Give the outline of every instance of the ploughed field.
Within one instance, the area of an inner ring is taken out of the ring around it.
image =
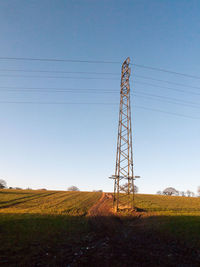
[[[139,210],[130,213],[125,210],[116,215],[112,214],[112,195],[96,192],[76,192],[29,190],[0,190],[0,262],[2,266],[114,266],[138,266],[200,266],[200,198],[178,197],[136,194],[135,205]]]

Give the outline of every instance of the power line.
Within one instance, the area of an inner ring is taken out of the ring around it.
[[[36,70],[15,69],[14,69],[0,69],[0,71],[7,72],[24,72],[43,73],[54,73],[79,74],[83,74],[102,75],[119,75],[118,73],[114,73],[98,72],[89,72],[63,71]],[[166,80],[158,79],[141,75],[134,75],[134,77],[139,78],[155,81],[157,81],[166,83],[180,86],[188,88],[200,89],[200,87],[197,86],[187,85],[180,83],[173,82]],[[41,78],[68,78],[68,77],[50,76],[52,77],[46,76],[26,76],[12,75],[2,74],[4,75],[0,75],[0,77],[23,77],[36,78],[34,77]],[[88,77],[82,77],[85,79],[92,79],[94,78]],[[176,91],[178,91],[185,92],[185,91],[180,89],[176,89]],[[156,86],[160,86],[158,85],[153,85]],[[93,79],[97,79],[99,78],[95,78]],[[80,78],[78,77],[77,77],[78,79]],[[137,81],[138,80],[134,81],[137,82]],[[100,78],[103,79],[105,78]]]
[[[101,77],[81,77],[73,76],[75,77],[65,76],[43,76],[31,75],[33,76],[25,75],[6,75],[8,74],[2,75],[1,73],[0,77],[11,77],[28,78],[49,78],[53,79],[51,78],[59,79],[57,78],[66,79],[77,79],[92,80],[96,79],[101,80],[120,80],[117,78],[109,78],[105,77],[107,78]]]
[[[30,70],[20,69],[0,69],[0,71],[5,72],[25,72],[42,73],[60,73],[65,74],[63,73],[70,74],[84,74],[105,75],[121,75],[118,73],[102,72],[87,72],[83,71],[85,72],[75,71],[62,71],[46,70],[35,70],[31,69],[33,70],[28,69]]]
[[[65,59],[47,58],[41,58],[23,57],[0,57],[0,60],[8,60],[27,61],[33,61],[60,62],[80,63],[102,64],[119,64],[122,62],[114,61],[110,61],[92,60],[83,60]],[[148,66],[140,64],[132,63],[131,65],[135,66],[139,68],[149,69],[152,70],[162,72],[173,74],[190,78],[199,79],[200,79],[200,76],[192,75],[190,74],[173,71],[167,69]]]
[[[196,104],[198,103],[191,104],[190,102],[188,103],[184,101],[185,102],[179,101],[178,102],[175,100],[171,100],[165,99],[165,97],[162,98],[161,96],[152,96],[139,93],[134,93],[130,95],[134,95],[135,97],[146,98],[152,100],[160,101],[163,102],[167,103],[174,104],[186,107],[198,108],[196,109],[200,108],[200,105]],[[62,93],[79,93],[81,92],[67,91],[65,91],[63,92]],[[51,91],[51,93],[56,93],[58,92]],[[112,92],[105,92],[108,93],[114,93]],[[58,91],[60,94],[61,92],[62,91]],[[89,92],[87,93],[91,94],[91,92]],[[82,92],[82,93],[86,93],[87,92]],[[42,93],[44,92],[40,92],[38,93]],[[99,92],[94,92],[97,93]],[[103,93],[105,93],[104,91]]]
[[[38,102],[30,101],[0,101],[0,104],[31,104],[48,105],[117,105],[117,103],[113,103],[97,102],[50,102],[36,101]]]
[[[21,69],[0,69],[1,72],[23,72],[28,73],[26,72],[39,73],[55,73],[66,74],[83,74],[100,75],[119,75],[119,73],[107,72],[97,72],[73,71],[61,71],[49,70],[45,70]],[[182,83],[173,82],[166,80],[158,79],[146,76],[140,75],[135,74],[134,77],[156,81],[163,82],[170,84],[176,85],[188,88],[191,88],[200,89],[200,87],[196,86],[186,85]]]
[[[44,89],[39,89],[35,88],[37,89],[0,89],[0,92],[14,92],[37,93],[71,93],[71,92],[74,93],[100,93],[98,94],[110,93],[119,94],[119,92],[115,90],[110,90],[88,89],[74,89],[76,88],[70,89]]]
[[[177,75],[187,77],[189,78],[200,79],[200,76],[191,75],[186,73],[177,72],[161,68],[159,68],[148,66],[137,64],[130,64],[140,68],[150,69],[151,70],[163,72]]]
[[[73,76],[75,77],[69,76],[43,76],[31,75],[33,76],[25,75],[0,75],[0,77],[9,77],[26,78],[40,78],[57,79],[72,79],[95,80],[119,80],[118,78],[114,78],[100,77],[81,77]],[[181,92],[188,93],[188,92],[188,91],[180,89],[168,87],[161,85],[162,86],[158,85],[144,82],[136,81],[134,81],[134,83],[142,84],[151,86],[159,88],[164,88],[169,90]],[[196,95],[200,95],[200,93],[193,92],[189,92],[190,94]],[[193,86],[192,88],[194,88]]]
[[[43,70],[35,70],[15,69],[0,69],[0,71],[7,72],[22,72],[45,73],[60,73],[65,74],[63,73],[70,74],[83,74],[102,75],[119,75],[118,73],[100,72],[87,72],[67,71],[63,71]],[[180,86],[188,88],[200,89],[200,87],[197,86],[187,85],[181,83],[173,82],[166,80],[158,79],[146,76],[140,75],[134,75],[134,77],[139,78],[155,81],[163,82],[166,83]],[[41,78],[71,78],[73,77],[68,77],[50,76],[31,76],[15,75],[1,74],[0,77],[21,77],[36,78],[34,77]],[[87,79],[94,79],[90,77],[82,77],[80,78]],[[177,91],[185,92],[184,90],[178,89],[173,89]],[[101,77],[100,79],[108,79],[103,77]],[[197,93],[193,92],[191,93],[195,94]],[[100,78],[93,78],[95,79],[99,79]],[[160,86],[158,85],[153,85],[156,86]],[[80,79],[79,77],[76,78]],[[137,81],[138,80],[134,81],[137,82]]]
[[[114,93],[119,94],[119,91],[118,91],[114,89],[113,90],[109,89],[101,89],[93,88],[88,89],[84,88],[59,88],[51,87],[53,88],[45,87],[16,87],[4,86],[0,86],[0,91],[11,92],[24,92],[28,93],[37,92],[35,93],[42,92],[42,93],[45,92],[62,93],[67,92],[80,92],[84,93],[88,92],[93,93],[95,92],[100,93]],[[137,93],[149,94],[139,91],[141,92],[137,92]],[[164,97],[166,96],[158,96],[160,97]],[[179,99],[175,99],[173,100],[177,100]],[[174,98],[169,98],[171,99],[173,99]],[[150,95],[151,96],[153,96],[154,95]],[[159,95],[155,95],[157,96]],[[168,98],[170,97],[167,97]]]
[[[138,93],[144,95],[152,97],[154,97],[167,100],[174,101],[187,104],[199,106],[200,108],[200,105],[198,103],[190,101],[186,101],[175,98],[174,98],[163,96],[158,95],[154,94],[150,94],[141,92]]]
[[[41,87],[36,88],[32,87],[0,87],[0,91],[9,92],[9,91],[14,92],[25,92],[27,93],[32,92],[30,93],[34,92],[38,93],[39,92],[50,92],[57,93],[62,92],[60,93],[69,92],[81,92],[85,93],[87,92],[94,93],[92,92],[105,93],[115,93],[119,94],[119,91],[115,90],[113,90],[107,89],[109,90],[101,89],[84,89],[78,88],[80,89],[74,88],[45,88]],[[1,89],[1,88],[5,88],[6,89]]]
[[[9,60],[26,61],[38,61],[55,62],[62,62],[79,63],[84,63],[101,64],[119,64],[122,62],[110,61],[92,60],[83,60],[65,59],[47,58],[41,58],[23,57],[0,57],[0,60]]]
[[[134,96],[137,97],[151,99],[149,100],[154,100],[163,102],[173,104],[183,106],[185,107],[198,108],[196,109],[200,108],[200,105],[196,105],[188,103],[183,102],[179,101],[181,102],[177,102],[174,100],[168,100],[164,98],[161,98],[157,96],[158,97],[154,96],[156,97],[145,95],[139,95],[134,93]]]
[[[0,101],[0,104],[24,104],[49,105],[103,105],[107,106],[114,105],[118,105],[118,103],[113,103],[95,102],[46,102],[38,101],[40,102],[26,101]],[[153,111],[156,112],[163,113],[176,116],[193,119],[197,119],[200,120],[200,117],[196,117],[182,114],[178,113],[169,112],[158,109],[155,109],[141,106],[135,105],[134,104],[134,108],[136,108]]]
[[[136,108],[147,110],[156,112],[163,113],[176,116],[186,118],[195,119],[199,120],[200,118],[200,117],[196,117],[187,115],[184,115],[179,113],[169,112],[158,109],[151,108],[139,106],[133,106]]]
[[[187,85],[180,83],[173,82],[166,80],[158,79],[150,77],[139,75],[134,75],[134,77],[136,77],[150,80],[162,82],[170,84],[177,85],[183,87],[189,88],[200,89],[200,87],[197,86]]]
[[[169,90],[174,91],[185,93],[188,93],[194,95],[200,95],[200,93],[193,92],[180,89],[174,88],[163,86],[153,84],[144,82],[137,81],[133,81],[135,82],[133,83],[146,85],[157,88],[161,88]]]
[[[6,75],[0,75],[0,77],[9,77],[26,78],[40,78],[57,79],[71,79],[94,80],[119,80],[119,78],[115,78],[99,77],[89,77],[65,76],[43,76],[31,75],[33,76],[25,75],[8,75],[4,74]],[[188,92],[188,91],[180,89],[163,86],[147,83],[146,82],[134,81],[134,82],[139,84],[143,84],[155,87],[168,89],[169,90],[181,92],[185,92],[188,93]],[[193,92],[189,92],[190,94],[196,95],[200,95],[200,93]]]
[[[0,89],[0,91],[12,92],[16,92],[35,93],[61,93],[79,93],[84,94],[89,93],[89,94],[93,93],[108,94],[119,94],[119,92],[115,90],[113,90],[107,89],[109,90],[101,89],[87,89],[67,88],[29,88],[25,89],[6,89],[4,90]],[[136,91],[133,93],[130,94],[132,95],[145,97],[156,98],[156,100],[160,99],[163,101],[170,103],[182,105],[187,106],[185,105],[192,107],[197,106],[195,107],[200,107],[200,105],[198,103],[190,101],[185,101],[180,99],[169,97],[164,96],[155,94],[151,94],[144,92],[139,91],[139,92]],[[6,87],[8,88],[12,88],[13,87]],[[15,87],[13,88],[18,88],[19,87]]]
[[[0,69],[1,72],[23,72],[28,73],[26,72],[37,73],[51,73],[70,74],[82,74],[101,75],[119,75],[119,73],[107,72],[90,72],[72,71],[63,71],[45,70],[33,70],[27,69],[29,70],[23,69]],[[182,83],[173,82],[166,80],[153,78],[151,77],[140,75],[135,74],[134,77],[139,78],[155,81],[163,82],[166,83],[180,86],[188,88],[200,89],[198,86],[186,85]],[[4,75],[0,75],[1,76],[9,76],[6,74],[2,74]],[[13,77],[19,77],[18,75],[10,76]],[[35,76],[38,77],[43,77],[43,76]],[[55,76],[51,76],[54,78],[56,77]],[[32,77],[36,77],[34,76],[29,76]],[[57,77],[55,78],[60,78],[61,77]],[[23,76],[21,77],[25,77],[27,76]]]

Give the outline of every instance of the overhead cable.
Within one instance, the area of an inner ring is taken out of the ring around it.
[[[111,61],[93,60],[87,60],[69,59],[51,58],[42,58],[24,57],[0,57],[0,60],[8,60],[27,61],[37,61],[56,62],[62,62],[79,63],[83,63],[102,64],[121,64],[121,62],[117,61]],[[144,65],[140,64],[133,63],[129,64],[132,65],[136,67],[141,68],[157,71],[173,74],[181,76],[184,76],[189,78],[200,79],[200,76],[193,75],[185,73],[174,71],[172,71],[167,69]]]

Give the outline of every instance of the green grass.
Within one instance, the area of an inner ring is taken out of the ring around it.
[[[86,215],[91,206],[95,204],[100,198],[102,194],[97,192],[75,192],[53,191],[31,190],[0,190],[0,262],[7,266],[16,266],[16,262],[21,263],[17,266],[30,266],[30,258],[34,263],[41,262],[40,259],[44,260],[44,264],[48,263],[48,258],[51,253],[51,265],[55,255],[62,253],[62,247],[67,248],[71,251],[76,251],[76,244],[81,243],[91,230],[90,229]],[[137,194],[135,198],[135,205],[143,211],[141,211],[144,228],[149,228],[153,230],[157,230],[161,233],[167,236],[171,236],[196,247],[200,247],[200,198],[178,197]],[[75,244],[75,247],[70,245],[71,243]]]
[[[39,214],[58,214],[74,216],[82,216],[86,214],[88,210],[100,197],[102,193],[90,192],[74,192],[52,191],[30,190],[0,190],[0,213],[20,213],[24,214],[26,213],[30,214],[34,213]]]
[[[143,227],[158,231],[164,235],[177,239],[181,242],[190,244],[190,246],[200,248],[200,198],[188,197],[168,196],[156,195],[140,194],[135,195],[135,206],[141,210],[142,219],[145,226]],[[122,204],[127,202],[127,196],[122,195],[121,198]],[[122,211],[122,215],[126,217],[127,213]]]
[[[200,248],[200,198],[188,197],[167,196],[155,195],[141,195],[137,194],[135,201],[136,206],[146,211],[147,211],[146,216],[152,218],[148,219],[144,219],[148,225],[149,222],[151,228],[151,219],[153,219],[152,227],[157,229],[167,236],[170,236],[177,239],[181,242],[190,244],[190,246]]]
[[[159,214],[168,215],[172,214],[172,215],[176,214],[182,215],[180,214],[196,215],[200,215],[200,198],[188,197],[167,196],[155,195],[145,195],[138,194],[135,198],[135,203],[136,207],[143,209],[150,212],[156,212]]]
[[[101,193],[91,192],[71,192],[53,191],[31,190],[0,190],[0,262],[6,266],[16,266],[16,261],[21,264],[17,266],[30,266],[30,259],[37,257],[44,259],[44,256],[47,257],[46,261],[48,262],[48,257],[49,253],[53,253],[57,254],[61,252],[56,250],[62,246],[67,247],[71,240],[75,240],[72,242],[79,242],[86,233],[88,233],[88,221],[85,216],[92,205],[96,203],[101,196]]]
[[[156,223],[159,225],[157,226],[160,231],[166,235],[171,235],[169,236],[174,237],[183,243],[188,243],[192,247],[200,248],[200,216],[184,215],[172,215],[170,216],[165,216],[157,217],[158,219]]]

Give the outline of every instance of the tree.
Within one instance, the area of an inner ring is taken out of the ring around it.
[[[186,193],[188,197],[190,197],[195,194],[189,190],[187,190]]]
[[[159,192],[158,190],[156,194],[161,195],[162,195],[162,191],[159,190]]]
[[[170,195],[168,196],[176,195],[176,197],[179,193],[176,189],[172,187],[169,187],[167,188],[163,191],[164,196],[165,195]]]
[[[193,192],[191,192],[191,197],[195,197],[195,193]]]
[[[180,191],[180,195],[184,197],[185,196],[185,192],[184,191]]]
[[[200,185],[197,190],[198,195],[200,198]]]
[[[120,191],[126,193],[128,193],[128,183],[124,183],[126,184],[120,186]],[[134,193],[138,193],[139,190],[137,186],[135,184],[134,186]],[[133,190],[132,185],[130,188],[130,191],[132,194]]]
[[[7,184],[5,180],[1,179],[0,180],[0,189],[3,189],[7,187]]]
[[[70,186],[70,188],[69,186],[67,190],[70,191],[80,191],[78,187],[74,186]]]
[[[190,197],[190,190],[187,190],[186,193],[187,196]]]

